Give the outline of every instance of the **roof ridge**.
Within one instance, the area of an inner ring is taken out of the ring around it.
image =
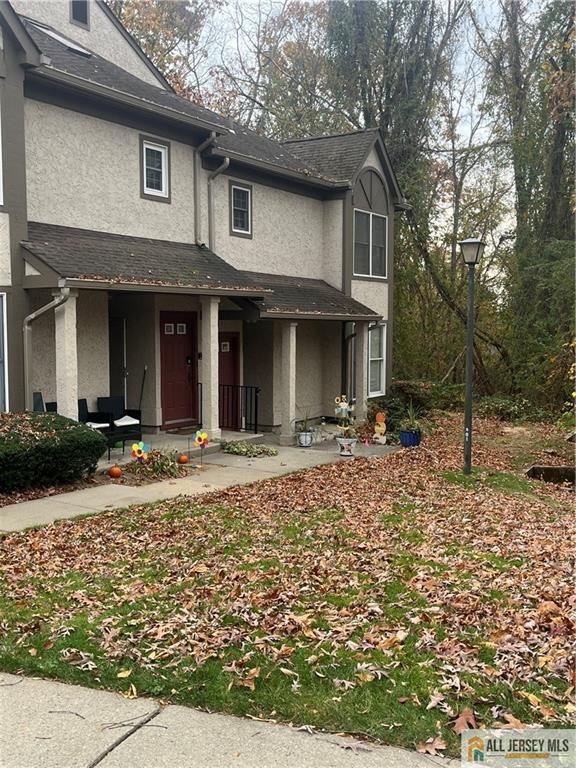
[[[300,138],[287,139],[279,143],[284,144],[299,143],[309,141],[313,141],[322,139],[339,138],[359,134],[373,132],[379,132],[379,128],[374,127],[370,128],[358,129],[357,130],[346,132],[331,134],[325,134]]]

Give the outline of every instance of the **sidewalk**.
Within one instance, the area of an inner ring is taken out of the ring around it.
[[[277,456],[253,458],[231,455],[220,452],[205,456],[202,471],[183,478],[138,486],[121,485],[112,483],[19,503],[0,508],[0,531],[18,531],[28,527],[48,524],[60,519],[68,518],[163,500],[182,495],[196,495],[212,490],[239,484],[245,484],[322,464],[331,463],[338,460],[334,443],[330,442],[313,448],[279,447]],[[367,448],[361,445],[357,449],[357,455],[379,455],[396,449],[386,446],[371,446]]]
[[[426,768],[459,766],[461,762],[432,757],[392,747],[384,747],[323,733],[311,734],[303,730],[235,717],[208,713],[179,706],[163,706],[150,699],[127,699],[115,693],[0,673],[0,768],[190,768]]]

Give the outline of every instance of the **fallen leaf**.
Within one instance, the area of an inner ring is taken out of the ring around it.
[[[445,750],[447,745],[445,741],[439,735],[434,738],[430,738],[424,742],[424,741],[418,742],[417,747],[417,752],[433,755],[438,755],[439,752]]]
[[[464,708],[460,713],[456,719],[453,728],[454,732],[459,735],[465,730],[470,729],[474,729],[477,727],[473,710],[470,708]]]
[[[123,670],[118,673],[117,674],[117,678],[126,678],[130,676],[132,672],[132,670]]]

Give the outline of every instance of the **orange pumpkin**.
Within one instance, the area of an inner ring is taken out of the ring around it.
[[[109,477],[114,478],[120,478],[122,474],[122,469],[117,465],[111,466],[108,472]]]
[[[189,462],[189,458],[187,454],[181,454],[178,459],[178,463],[182,465],[186,464]]]

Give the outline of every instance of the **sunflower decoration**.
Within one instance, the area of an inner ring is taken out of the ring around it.
[[[148,458],[148,454],[150,450],[150,446],[146,444],[142,441],[132,444],[132,450],[131,454],[134,459],[140,463],[143,463]]]
[[[194,439],[194,443],[195,447],[205,448],[208,444],[208,434],[204,431],[198,430],[195,435]]]

